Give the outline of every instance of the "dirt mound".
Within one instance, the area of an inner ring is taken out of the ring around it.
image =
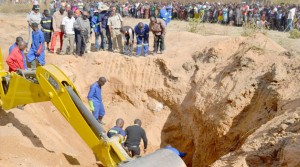
[[[53,63],[63,70],[74,83],[82,97],[83,101],[87,104],[86,96],[90,85],[101,76],[105,76],[109,82],[103,87],[103,98],[107,114],[104,119],[106,130],[113,126],[117,118],[122,117],[125,121],[125,127],[132,124],[135,118],[141,118],[149,140],[149,153],[168,144],[172,145],[182,151],[188,153],[184,159],[188,166],[225,166],[231,164],[235,166],[257,166],[268,163],[272,165],[290,165],[299,164],[298,159],[293,157],[300,151],[296,147],[299,142],[299,117],[294,113],[299,113],[299,105],[300,91],[299,82],[300,60],[296,55],[292,54],[262,34],[257,34],[251,37],[203,36],[186,32],[168,31],[166,41],[167,52],[163,55],[145,57],[125,57],[117,53],[101,52],[88,54],[84,57],[64,56],[49,53],[46,58],[46,63]],[[96,161],[91,151],[59,113],[50,103],[27,105],[24,110],[15,109],[8,111],[0,111],[0,140],[1,144],[0,155],[0,162],[6,166],[24,165],[29,166],[68,166],[72,165],[95,166]],[[20,30],[12,23],[11,28],[25,34],[25,29]],[[11,39],[8,33],[7,39]]]

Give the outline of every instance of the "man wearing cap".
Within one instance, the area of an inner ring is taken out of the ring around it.
[[[113,51],[116,52],[119,48],[120,53],[123,53],[123,51],[122,36],[120,30],[123,25],[123,21],[122,16],[118,13],[116,13],[116,8],[117,7],[113,6],[111,15],[108,19],[108,23],[106,24],[110,27],[109,28],[111,34],[113,47]]]
[[[107,5],[103,4],[102,4],[99,9],[100,10],[99,17],[99,21],[101,25],[100,27],[101,33],[101,49],[108,50],[112,50],[112,43],[109,28],[107,24],[108,20],[108,19],[110,16],[110,12],[108,11],[109,7]]]
[[[33,5],[32,11],[27,15],[27,21],[29,26],[28,27],[28,38],[27,45],[30,47],[32,41],[31,40],[31,35],[32,37],[31,31],[32,33],[31,28],[32,23],[37,23],[39,25],[41,21],[42,17],[42,16],[39,12],[39,5]]]
[[[63,38],[62,21],[62,20],[67,14],[66,15],[65,9],[64,7],[60,7],[59,11],[56,11],[53,16],[52,25],[54,33],[52,37],[51,48],[50,47],[50,52],[54,53],[56,43],[56,39],[58,35],[60,38],[60,52],[62,48]]]
[[[88,12],[84,11],[83,13],[82,11],[82,16],[76,19],[75,23],[74,24],[74,28],[80,32],[77,35],[76,51],[76,55],[78,56],[82,56],[84,54],[86,47],[86,45],[88,42],[90,34],[90,21],[88,19]]]
[[[32,33],[32,44],[30,49],[27,55],[28,62],[31,64],[31,68],[34,69],[36,69],[37,64],[36,60],[38,60],[38,62],[40,65],[44,65],[45,63],[45,56],[44,49],[45,49],[44,45],[45,41],[43,32],[40,29],[39,31],[38,24],[36,23],[32,23],[32,26],[31,26],[33,30]]]
[[[100,47],[99,42],[100,32],[101,34],[100,25],[99,16],[99,12],[98,10],[94,10],[94,13],[91,20],[92,27],[94,31],[95,35],[95,47],[96,51],[99,51]]]
[[[68,16],[64,17],[62,21],[62,28],[64,31],[64,33],[63,46],[60,54],[62,55],[66,54],[67,45],[68,46],[70,46],[70,54],[73,54],[74,52],[74,47],[75,35],[74,28],[75,18],[73,16],[73,11],[71,10],[68,11]]]

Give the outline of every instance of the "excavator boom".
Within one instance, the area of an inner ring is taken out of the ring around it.
[[[126,152],[120,144],[121,138],[117,136],[112,138],[108,138],[102,126],[97,121],[83,103],[74,85],[69,79],[59,68],[54,65],[48,65],[37,67],[36,71],[21,71],[9,73],[5,71],[2,59],[2,53],[0,48],[0,78],[1,82],[0,93],[0,103],[3,109],[6,110],[22,105],[39,102],[47,101],[51,101],[52,103],[70,124],[92,150],[95,156],[106,167],[127,166],[144,166],[146,166],[141,164],[152,164],[155,162],[153,166],[157,167],[161,166],[168,167],[181,167],[185,166],[184,162],[174,153],[170,151],[159,151],[144,157],[136,159],[131,158]],[[173,160],[169,160],[168,157],[172,157]],[[161,157],[165,157],[162,160]]]

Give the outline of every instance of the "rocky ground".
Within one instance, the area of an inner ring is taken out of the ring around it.
[[[108,82],[103,89],[104,102],[107,114],[104,120],[107,124],[104,129],[109,129],[120,116],[125,120],[125,126],[131,125],[136,117],[141,119],[149,139],[149,153],[167,144],[171,144],[180,150],[188,153],[184,160],[188,166],[200,167],[205,166],[300,166],[300,162],[297,156],[300,151],[299,145],[300,79],[300,57],[299,39],[293,40],[288,38],[288,34],[271,31],[265,35],[261,34],[246,37],[241,36],[242,28],[232,27],[210,24],[203,24],[198,34],[187,32],[188,26],[186,22],[174,21],[169,25],[166,40],[167,52],[163,55],[144,57],[125,57],[117,53],[101,52],[93,52],[81,58],[65,55],[47,54],[46,62],[54,64],[61,68],[72,80],[80,93],[83,100],[87,105],[86,96],[90,85],[100,76],[107,76]],[[0,163],[6,166],[68,166],[72,165],[95,166],[96,161],[91,151],[55,108],[48,102],[43,103],[26,105],[24,110],[15,109],[0,112]],[[17,35],[27,36],[27,29],[24,17],[20,15],[7,15],[1,14],[0,23],[7,26],[0,28],[1,35],[0,44],[5,58],[9,48]],[[133,26],[139,21],[148,22],[148,20],[125,19],[125,23]],[[150,47],[153,44],[151,36]]]

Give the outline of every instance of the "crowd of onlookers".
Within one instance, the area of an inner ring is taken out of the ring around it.
[[[211,3],[207,2],[183,3],[174,1],[171,3],[163,3],[139,1],[135,3],[128,3],[109,2],[109,5],[115,5],[118,14],[119,12],[123,17],[148,18],[151,16],[157,16],[164,19],[172,19],[187,20],[190,18],[199,18],[203,22],[217,23],[240,26],[244,23],[253,23],[261,27],[263,26],[269,29],[283,31],[288,31],[294,28],[300,29],[300,5],[284,3],[278,4],[273,4],[253,3],[249,4],[245,2],[239,3],[222,3],[218,2]],[[93,9],[99,7],[104,2],[98,1],[82,3],[80,0],[78,1],[66,1],[67,7],[73,10],[77,8],[81,8],[88,11],[93,12]],[[53,1],[50,5],[50,10],[55,11],[56,4],[60,3]]]
[[[177,2],[173,2],[168,4],[151,2],[123,3],[113,2],[85,2],[73,0],[51,1],[49,8],[40,13],[40,7],[37,1],[34,1],[32,11],[28,13],[27,17],[28,27],[28,39],[26,43],[28,53],[24,57],[24,42],[18,41],[10,47],[10,51],[15,54],[12,58],[16,57],[26,59],[26,61],[20,59],[19,62],[28,62],[34,67],[45,64],[45,50],[51,53],[66,54],[73,54],[76,56],[80,56],[93,50],[95,51],[104,50],[121,53],[130,56],[134,55],[133,48],[136,39],[136,56],[144,55],[148,57],[149,51],[149,31],[154,35],[153,47],[153,55],[156,55],[159,50],[162,54],[165,50],[165,37],[167,25],[174,19],[185,20],[194,19],[198,19],[203,22],[207,22],[241,26],[245,23],[251,23],[261,27],[265,27],[274,30],[285,31],[289,31],[294,28],[300,28],[300,14],[299,5],[289,4],[271,5],[239,3],[226,4],[218,3],[193,3],[184,4]],[[123,24],[123,17],[129,17],[150,19],[149,23],[139,22],[136,26],[132,27]],[[91,43],[92,34],[95,38],[93,49]],[[58,36],[60,44],[58,49],[55,50]],[[18,51],[13,51],[14,48],[18,48]]]

